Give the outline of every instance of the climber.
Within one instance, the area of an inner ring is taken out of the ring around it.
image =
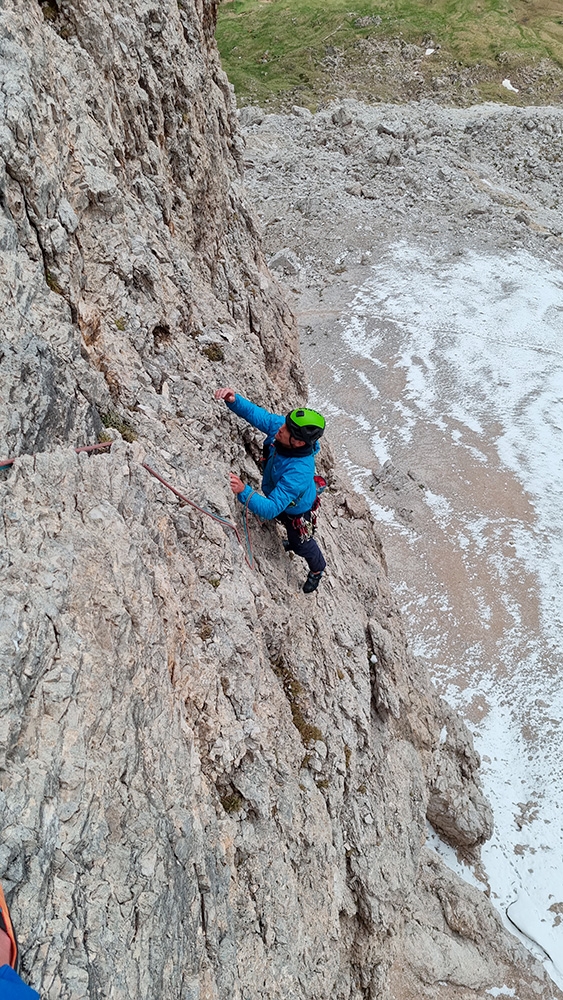
[[[317,493],[315,481],[315,455],[319,450],[318,440],[324,432],[325,420],[322,415],[308,408],[295,408],[285,417],[271,413],[237,394],[232,388],[224,387],[215,392],[215,399],[223,399],[230,410],[267,435],[263,448],[265,461],[262,480],[263,496],[255,492],[234,473],[230,473],[230,487],[241,503],[246,504],[251,511],[263,519],[278,519],[284,526],[288,535],[283,547],[305,559],[310,569],[302,591],[308,594],[316,591],[327,563],[313,535],[314,526],[311,509],[315,504]]]
[[[16,971],[18,964],[18,947],[9,912],[1,884],[0,885],[0,997],[4,1000],[39,1000],[39,994],[24,983]]]

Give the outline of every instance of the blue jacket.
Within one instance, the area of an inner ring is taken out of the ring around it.
[[[238,496],[240,503],[245,504],[249,496],[248,507],[252,512],[264,519],[272,519],[284,512],[296,517],[310,510],[316,498],[315,471],[315,454],[321,449],[317,440],[311,453],[308,448],[302,449],[306,454],[300,455],[300,449],[296,449],[294,457],[280,454],[272,447],[263,472],[262,487],[265,497],[253,492],[248,484]],[[285,416],[273,414],[237,394],[234,402],[226,404],[233,412],[267,435],[265,444],[272,444],[277,431],[285,422]]]
[[[9,965],[4,965],[0,967],[0,995],[3,1000],[39,1000],[39,993],[26,985],[15,971]]]

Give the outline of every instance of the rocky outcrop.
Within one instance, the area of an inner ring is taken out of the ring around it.
[[[299,277],[289,276],[287,285],[324,291],[323,309],[336,309],[342,296],[339,284],[348,282],[350,293],[364,282],[370,267],[382,258],[390,242],[424,240],[429,247],[436,245],[455,256],[470,252],[525,249],[535,254],[560,253],[563,224],[560,207],[563,196],[563,181],[555,166],[563,155],[563,119],[560,107],[513,108],[490,103],[465,109],[440,107],[428,101],[401,106],[389,104],[372,106],[348,100],[313,114],[295,105],[291,114],[269,114],[257,108],[242,108],[239,119],[245,139],[246,186],[262,221],[264,248],[274,262],[279,253],[299,263]],[[397,470],[389,466],[378,473],[377,493],[386,492],[386,504],[397,484]],[[299,308],[312,312],[311,291],[307,302],[302,295]]]
[[[504,931],[485,896],[461,884],[424,845],[426,814],[453,844],[474,849],[490,832],[490,810],[478,787],[477,760],[467,730],[436,697],[410,653],[387,585],[383,557],[371,516],[359,498],[348,496],[324,444],[322,464],[330,479],[320,536],[331,570],[316,597],[301,594],[302,568],[282,552],[276,525],[251,523],[257,571],[249,569],[233,532],[180,502],[142,467],[147,462],[197,503],[235,521],[241,516],[226,487],[230,467],[257,484],[257,437],[211,398],[214,386],[230,383],[273,408],[304,398],[293,317],[264,266],[251,213],[242,198],[239,145],[231,91],[218,63],[213,38],[214,5],[140,0],[91,6],[76,0],[31,5],[6,0],[0,13],[4,80],[0,96],[3,330],[0,418],[2,449],[17,460],[3,471],[0,495],[3,523],[0,715],[2,758],[0,877],[11,898],[22,947],[24,973],[46,998],[372,998],[384,996],[474,996],[493,986],[514,985],[522,999],[542,991],[543,973]],[[114,443],[106,453],[74,453],[103,434]]]

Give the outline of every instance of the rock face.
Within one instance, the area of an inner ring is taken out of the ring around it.
[[[257,485],[257,436],[211,398],[214,387],[229,383],[270,408],[290,407],[305,396],[293,317],[264,266],[251,213],[242,199],[239,144],[232,96],[213,47],[214,4],[109,0],[97,6],[73,0],[39,4],[4,1],[0,13],[3,83],[0,93],[2,343],[1,448],[17,460],[2,472],[0,495],[3,522],[0,715],[2,766],[0,877],[9,894],[22,947],[24,976],[47,998],[292,998],[467,997],[508,983],[523,998],[542,994],[544,973],[503,929],[485,895],[460,883],[424,845],[426,815],[453,844],[474,850],[491,831],[491,812],[479,789],[476,758],[468,732],[432,691],[408,648],[386,581],[384,560],[371,517],[360,498],[347,496],[325,444],[321,465],[330,478],[319,535],[331,569],[316,597],[302,595],[303,567],[283,553],[276,525],[251,523],[257,571],[250,570],[233,533],[179,501],[142,467],[147,462],[198,504],[240,522],[240,511],[226,487],[230,467]],[[76,454],[72,447],[95,442],[104,427],[113,444],[108,453]]]

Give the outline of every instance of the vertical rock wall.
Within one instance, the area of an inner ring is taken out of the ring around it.
[[[474,996],[509,982],[522,998],[542,992],[542,974],[504,932],[484,895],[461,885],[424,846],[426,812],[451,841],[472,850],[491,832],[491,814],[475,779],[478,762],[465,729],[435,697],[408,650],[386,582],[384,562],[371,517],[357,498],[347,496],[323,444],[323,464],[331,479],[319,535],[331,569],[317,597],[302,595],[303,568],[282,552],[276,525],[251,523],[257,571],[249,570],[233,532],[180,503],[142,468],[146,460],[195,501],[235,521],[241,516],[225,484],[231,467],[256,484],[258,437],[211,398],[215,386],[228,383],[273,408],[297,403],[304,391],[292,316],[264,267],[251,213],[244,201],[232,96],[213,45],[214,5],[171,0],[3,2],[0,6],[0,161],[2,317],[0,447],[18,460],[1,473],[3,611],[0,621],[0,877],[10,896],[22,946],[24,974],[45,998],[335,998]],[[102,432],[115,440],[110,453],[76,455],[72,446],[93,443]]]

